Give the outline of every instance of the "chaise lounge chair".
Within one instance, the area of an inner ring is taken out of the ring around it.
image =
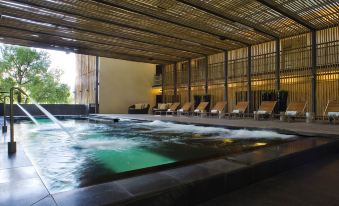
[[[192,106],[193,105],[189,102],[186,102],[181,108],[177,110],[177,114],[180,115],[189,114],[191,110]]]
[[[244,116],[246,111],[247,111],[249,103],[246,101],[240,101],[242,102],[238,102],[235,106],[231,113],[229,113],[229,117],[231,118],[233,116],[238,117],[236,116],[241,117],[243,117]]]
[[[338,121],[339,119],[339,101],[331,101],[329,100],[326,107],[323,115],[323,119],[328,118],[329,122],[332,122],[332,120],[335,125],[337,119]]]
[[[150,106],[149,104],[144,104],[138,103],[140,104],[135,104],[129,107],[128,110],[128,114],[148,114],[148,113]]]
[[[305,114],[305,112],[307,104],[306,102],[293,102],[289,103],[285,113],[285,115],[287,118],[288,123],[291,120],[289,119],[294,119],[298,117],[303,117]]]
[[[259,120],[261,116],[262,117],[273,117],[273,112],[277,103],[277,101],[263,101],[260,106],[258,110],[254,112],[254,119]]]
[[[206,110],[207,106],[208,108],[209,102],[200,102],[200,103],[194,111],[194,113],[192,114],[199,116],[199,115],[201,116],[207,112]]]
[[[225,107],[226,109],[227,102],[223,101],[219,101],[221,102],[217,102],[213,108],[211,110],[209,114],[212,116],[215,115],[219,117],[220,119],[223,115],[224,117],[225,111]]]
[[[171,114],[175,114],[177,112],[178,108],[180,105],[180,103],[178,102],[175,103],[174,102],[166,112],[166,115]]]
[[[172,104],[173,103],[160,103],[156,106],[158,107],[153,107],[152,112],[154,115],[158,115],[157,114],[161,115],[161,114],[166,112]]]

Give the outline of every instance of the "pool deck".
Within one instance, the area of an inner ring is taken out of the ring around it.
[[[40,176],[27,156],[22,145],[18,143],[17,153],[13,155],[7,155],[7,145],[5,136],[0,146],[0,206],[14,205],[19,206],[24,205],[62,206],[122,205],[197,205],[204,201],[203,205],[222,205],[230,200],[230,205],[283,205],[289,201],[295,205],[318,205],[310,203],[322,203],[321,199],[316,198],[317,193],[321,194],[320,198],[330,197],[323,202],[337,201],[338,195],[337,183],[339,182],[338,167],[333,165],[339,161],[339,148],[338,125],[295,123],[288,123],[277,121],[231,120],[206,118],[199,118],[141,115],[99,115],[104,119],[109,121],[115,118],[122,118],[173,121],[186,123],[203,124],[241,128],[254,128],[277,129],[309,135],[330,136],[334,138],[322,138],[315,137],[303,138],[279,145],[260,148],[250,152],[226,156],[201,162],[158,171],[154,171],[105,183],[58,193],[51,193],[45,186]],[[313,196],[313,202],[308,201],[307,192]],[[289,188],[294,191],[293,198],[289,193]],[[298,200],[298,189],[303,190]],[[265,196],[269,187],[273,190]],[[278,197],[274,196],[283,191]]]
[[[263,129],[276,130],[280,132],[289,132],[307,136],[312,136],[339,137],[339,124],[329,124],[328,121],[318,121],[315,123],[307,123],[303,121],[284,122],[277,120],[254,120],[249,118],[241,119],[227,119],[223,118],[221,119],[214,117],[215,118],[197,117],[178,116],[152,115],[142,115],[120,114],[101,114],[93,116],[96,116],[110,119],[119,118],[137,119],[144,120],[153,120],[172,121],[181,123],[202,124],[228,127],[235,128]]]

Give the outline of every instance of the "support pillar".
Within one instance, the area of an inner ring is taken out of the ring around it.
[[[208,56],[204,57],[206,58],[205,61],[205,94],[208,94]]]
[[[276,91],[279,91],[280,89],[280,39],[276,39],[275,41],[276,53],[276,57],[275,62],[276,60],[275,69],[275,87]]]
[[[228,101],[228,52],[226,51],[224,51],[224,96],[223,100],[226,101]]]
[[[161,65],[161,70],[162,70],[161,74],[162,72],[161,76],[162,74],[161,82],[162,80],[161,84],[161,88],[162,102],[163,104],[165,102],[164,91],[164,86],[165,72],[165,66],[163,65]]]
[[[251,113],[252,113],[254,107],[253,106],[252,94],[251,85],[251,63],[252,65],[251,56],[252,56],[251,53],[251,46],[249,46],[248,49],[248,55],[247,59],[248,63],[247,68],[247,99],[249,103],[249,107],[248,112]]]
[[[177,96],[177,63],[174,63],[173,68],[173,82],[174,96],[172,100],[173,102],[177,102],[178,101]]]
[[[188,62],[188,101],[191,102],[191,59],[189,59]]]
[[[316,30],[312,30],[311,33],[311,39],[312,43],[311,50],[311,112],[315,114],[316,116],[316,109],[317,107],[316,102],[317,104],[316,97],[316,83],[317,75],[317,44],[316,37],[317,39],[317,34]]]
[[[99,56],[96,56],[96,60],[95,75],[95,113],[99,113]]]

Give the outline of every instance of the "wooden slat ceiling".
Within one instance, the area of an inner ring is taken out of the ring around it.
[[[166,64],[217,53],[226,50],[230,50],[307,32],[311,29],[321,29],[333,26],[339,25],[339,0],[333,0],[211,0],[80,0],[20,0],[14,1],[0,0],[0,41],[20,45],[56,49],[79,53],[152,63]]]

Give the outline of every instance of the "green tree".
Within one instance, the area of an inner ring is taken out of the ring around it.
[[[50,59],[48,53],[29,48],[23,47],[5,45],[1,47],[0,60],[0,89],[7,91],[14,86],[19,87],[30,94],[31,97],[40,103],[65,103],[69,102],[70,90],[68,86],[60,82],[60,75],[62,74],[60,70],[52,71],[49,70],[50,64]]]

